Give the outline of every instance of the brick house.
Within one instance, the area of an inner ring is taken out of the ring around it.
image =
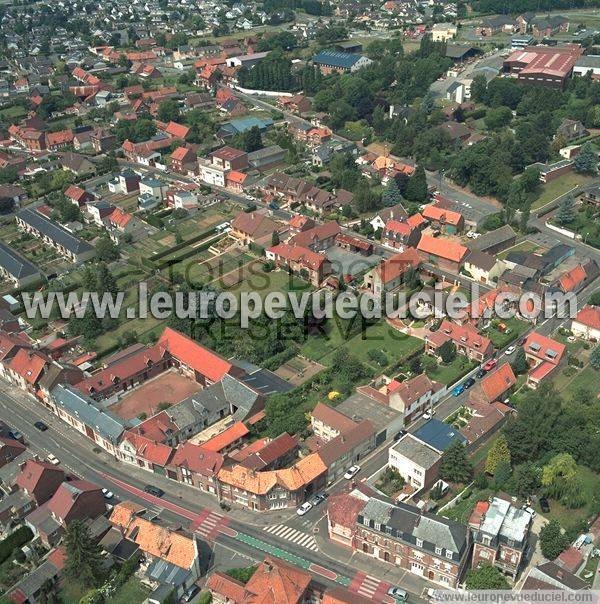
[[[409,270],[418,268],[421,262],[419,255],[413,248],[408,248],[403,252],[395,255],[388,259],[383,261],[376,267],[366,273],[363,282],[363,287],[371,292],[374,296],[380,296],[396,289],[402,285],[406,274]]]
[[[445,209],[435,204],[429,204],[423,209],[422,214],[425,219],[428,220],[432,227],[440,232],[455,235],[464,232],[464,217],[460,213]]]
[[[268,241],[269,245],[273,233],[278,231],[280,226],[267,215],[257,212],[240,212],[231,222],[231,228],[230,235],[245,245],[259,241]]]
[[[552,373],[560,364],[564,356],[566,346],[548,337],[542,335],[536,332],[532,332],[527,337],[523,345],[527,361],[530,368],[528,375],[527,383],[529,387],[536,389],[542,380]]]
[[[196,155],[192,149],[188,147],[179,147],[174,150],[171,156],[171,167],[174,171],[185,174],[191,171],[195,172],[197,169],[197,159]]]
[[[217,476],[223,464],[224,458],[221,453],[210,451],[199,445],[194,444],[188,441],[178,447],[166,469],[167,477],[182,483],[194,486],[202,491],[215,495],[219,497],[220,491]]]
[[[478,502],[469,519],[469,525],[473,534],[473,544],[472,567],[476,568],[483,564],[492,564],[515,581],[523,564],[529,544],[529,537],[532,521],[532,517],[530,513],[514,506],[509,502],[495,496],[491,501],[482,501]]]
[[[423,261],[434,264],[445,270],[456,273],[460,271],[468,252],[467,248],[459,244],[444,238],[437,238],[426,235],[422,235],[417,247],[417,249]]]
[[[470,324],[466,324],[461,326],[444,319],[438,330],[434,332],[429,332],[425,337],[425,354],[437,355],[438,348],[448,341],[454,342],[458,354],[463,355],[470,359],[480,363],[493,354],[493,346],[491,342],[487,337],[480,335],[478,331]]]
[[[287,243],[281,243],[266,249],[266,258],[274,262],[279,267],[289,270],[310,282],[313,286],[318,287],[332,271],[331,264],[325,255],[300,246],[291,245]]]

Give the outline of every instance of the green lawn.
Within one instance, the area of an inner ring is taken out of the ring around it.
[[[497,256],[501,261],[506,258],[510,252],[536,252],[540,247],[528,240],[526,240],[506,250]]]
[[[532,204],[532,210],[538,209],[576,187],[588,184],[593,181],[593,177],[578,174],[571,172],[557,178],[549,183],[542,185],[540,196]]]
[[[573,394],[580,388],[584,388],[595,394],[597,397],[600,390],[600,372],[589,365],[578,372],[577,375],[563,385],[561,393],[565,400],[569,401],[572,400]],[[560,387],[558,383],[556,387]]]
[[[132,576],[111,598],[111,604],[141,604],[148,598],[149,590],[143,586],[135,576]]]
[[[502,320],[502,321],[507,327],[510,333],[502,332],[492,326],[484,332],[484,335],[490,339],[495,348],[501,349],[506,346],[511,342],[518,339],[522,334],[530,328],[530,323],[514,318]]]
[[[473,509],[477,502],[487,500],[492,492],[490,489],[481,490],[471,487],[465,493],[466,497],[462,499],[451,508],[447,508],[439,514],[440,515],[463,524],[466,524]]]
[[[429,369],[426,371],[430,379],[448,385],[453,384],[477,366],[477,363],[468,360],[465,356],[457,355],[451,363],[447,364],[437,364],[434,369]]]
[[[257,292],[263,297],[272,292],[296,292],[300,293],[311,290],[310,284],[296,276],[290,275],[285,271],[281,270],[276,270],[269,272],[265,272],[262,268],[260,263],[253,266],[251,273],[248,277],[238,284],[227,290],[237,295],[242,292],[249,292],[253,291]]]
[[[380,372],[386,368],[375,364],[368,356],[370,350],[381,350],[387,357],[389,365],[397,364],[423,347],[423,341],[401,333],[391,327],[382,320],[373,325],[367,327],[364,331],[349,338],[347,333],[348,323],[332,320],[330,329],[327,336],[310,337],[301,350],[302,355],[327,365],[331,363],[334,352],[340,347],[344,347],[351,353],[373,369]]]

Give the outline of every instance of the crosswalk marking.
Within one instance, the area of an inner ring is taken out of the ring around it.
[[[265,531],[296,544],[307,549],[314,551],[318,551],[318,547],[313,536],[311,535],[295,529],[286,525],[279,524],[263,528]]]
[[[361,585],[357,590],[357,592],[363,595],[370,597],[376,592],[380,585],[381,581],[375,578],[371,577],[367,575],[363,580]]]
[[[223,515],[219,514],[215,512],[211,512],[207,517],[202,520],[196,529],[196,532],[204,537],[207,537],[223,519]]]

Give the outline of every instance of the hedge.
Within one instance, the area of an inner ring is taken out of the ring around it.
[[[0,564],[7,560],[12,554],[15,549],[21,547],[33,539],[33,533],[28,527],[24,526],[13,532],[0,542]]]
[[[210,240],[202,244],[187,250],[183,253],[177,256],[168,259],[156,265],[157,270],[162,270],[180,262],[194,255],[199,252],[203,251],[209,248],[214,242]]]

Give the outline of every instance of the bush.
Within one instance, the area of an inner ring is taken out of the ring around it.
[[[14,550],[21,547],[30,541],[33,537],[32,531],[28,527],[24,526],[18,529],[6,537],[4,540],[0,541],[0,564],[8,559],[12,555]]]

